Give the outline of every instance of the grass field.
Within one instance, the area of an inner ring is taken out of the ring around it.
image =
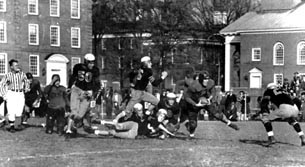
[[[165,140],[153,139],[141,139],[135,140],[119,139],[108,137],[98,137],[94,135],[86,135],[82,130],[79,137],[66,140],[56,134],[49,135],[44,133],[44,129],[40,127],[31,127],[19,132],[12,134],[6,131],[0,131],[1,138],[0,139],[1,148],[0,155],[0,162],[1,166],[27,166],[31,167],[58,166],[62,167],[67,166],[80,166],[119,167],[140,166],[157,167],[161,166],[168,167],[192,166],[196,167],[207,166],[235,167],[240,166],[255,166],[260,167],[265,166],[269,167],[276,166],[305,166],[305,147],[301,147],[298,135],[294,132],[293,128],[286,123],[282,122],[278,122],[274,123],[274,128],[275,136],[278,142],[270,147],[266,147],[266,143],[267,137],[263,125],[259,122],[237,122],[241,129],[240,131],[235,131],[220,122],[208,121],[210,122],[200,122],[196,134],[196,139],[192,140],[185,140],[169,138]],[[44,120],[40,118],[33,118],[30,123],[39,125]],[[185,132],[185,128],[183,126],[180,131]],[[302,128],[305,129],[305,124],[301,124]]]

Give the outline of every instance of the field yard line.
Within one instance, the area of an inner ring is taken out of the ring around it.
[[[166,151],[183,150],[194,151],[194,148],[198,148],[198,146],[194,146],[193,148],[189,147],[189,148],[184,147],[168,148],[142,148],[132,149],[134,148],[126,149],[111,150],[97,151],[79,152],[75,152],[59,154],[51,154],[37,155],[17,156],[2,158],[0,158],[1,163],[2,162],[6,161],[7,162],[17,160],[35,159],[38,158],[53,158],[64,157],[62,158],[73,156],[84,156],[94,154],[103,154],[110,153],[125,152],[129,152],[148,151]],[[228,149],[228,147],[224,147],[214,146],[216,147],[209,146],[205,146],[199,149]],[[238,148],[236,147],[230,147],[230,149],[233,148]]]

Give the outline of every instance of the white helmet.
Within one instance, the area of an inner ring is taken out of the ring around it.
[[[267,85],[267,89],[273,89],[277,87],[277,84],[273,83],[270,83]]]
[[[95,60],[95,56],[93,54],[89,53],[87,53],[84,57],[85,60],[90,61],[94,61]]]
[[[157,115],[158,116],[162,114],[163,115],[167,115],[167,111],[166,110],[161,108],[161,109],[158,110]]]
[[[142,110],[143,108],[142,104],[138,103],[137,102],[134,106],[134,109],[138,110]]]
[[[171,93],[167,93],[166,97],[167,95],[167,98],[171,99],[175,99],[176,97],[176,95],[174,93],[170,92]]]
[[[149,60],[151,60],[149,56],[145,56],[141,58],[141,62],[151,61]]]

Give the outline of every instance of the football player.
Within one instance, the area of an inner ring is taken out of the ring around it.
[[[262,117],[262,121],[267,132],[268,138],[268,143],[270,144],[274,144],[275,142],[274,134],[272,126],[272,122],[279,119],[287,121],[295,130],[298,134],[300,138],[301,142],[301,145],[304,146],[305,145],[305,141],[304,132],[302,131],[297,119],[299,112],[297,105],[293,102],[292,98],[285,92],[279,88],[277,86],[275,83],[271,83],[267,85],[267,88],[263,95],[262,106],[261,110],[263,113]],[[274,110],[271,113],[270,110]]]
[[[89,125],[84,126],[84,130],[89,133],[93,133],[95,131],[91,127],[90,119],[88,114],[91,109],[90,106],[90,102],[94,97],[93,93],[97,93],[100,86],[99,75],[99,69],[94,65],[95,57],[93,54],[89,53],[84,56],[85,63],[76,64],[73,69],[73,73],[69,81],[68,89],[71,89],[71,93],[70,104],[71,113],[68,119],[68,124],[66,132],[67,137],[71,137],[72,132],[72,128],[75,122],[82,122],[85,115],[88,122],[86,123]]]
[[[217,112],[216,108],[213,105],[211,101],[212,101],[214,92],[214,81],[212,80],[205,74],[200,73],[195,78],[187,87],[184,95],[184,99],[186,107],[183,109],[187,109],[187,111],[183,111],[182,114],[180,123],[181,122],[188,118],[189,122],[185,124],[190,134],[189,137],[193,139],[195,135],[195,131],[197,127],[197,123],[198,115],[199,111],[203,108],[207,111],[214,117],[219,120],[225,123],[230,127],[236,130],[240,130],[236,124],[231,123],[231,121],[227,119],[225,115],[220,112]]]

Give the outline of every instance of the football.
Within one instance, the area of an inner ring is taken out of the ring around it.
[[[199,100],[200,104],[208,105],[207,104],[209,103],[207,98],[205,97],[200,97]]]

